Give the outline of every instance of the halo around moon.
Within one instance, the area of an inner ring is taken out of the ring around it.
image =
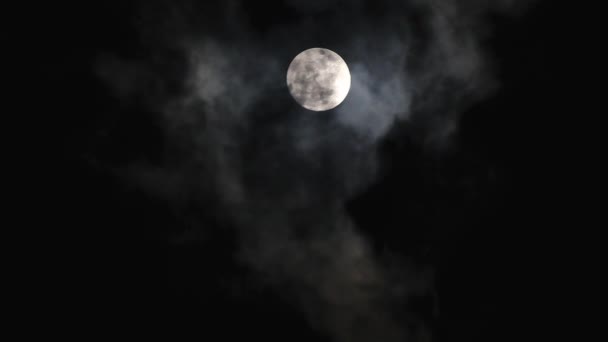
[[[336,53],[328,49],[322,48],[311,48],[300,53],[294,58],[289,67],[287,73],[287,85],[292,96],[300,105],[307,109],[314,111],[326,111],[334,108],[344,101],[350,89],[351,81],[350,71],[345,61]]]

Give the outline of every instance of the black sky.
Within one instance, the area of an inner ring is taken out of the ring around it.
[[[371,58],[356,48],[357,37],[383,37],[385,33],[400,30],[400,19],[411,20],[404,38],[412,49],[433,50],[433,31],[427,25],[430,9],[400,1],[360,1],[355,10],[349,1],[333,1],[320,7],[304,1],[234,2],[235,11],[228,2],[191,2],[135,1],[45,5],[34,16],[31,32],[38,36],[39,50],[44,52],[44,93],[39,105],[56,119],[52,129],[61,140],[51,171],[50,211],[61,228],[62,263],[50,275],[58,279],[75,279],[69,287],[69,295],[78,299],[68,306],[76,313],[70,322],[84,339],[101,335],[116,336],[123,328],[135,335],[163,336],[168,340],[201,340],[332,341],[341,333],[332,316],[313,318],[333,304],[302,304],[317,291],[298,284],[300,270],[282,280],[267,264],[239,260],[254,241],[269,242],[240,226],[257,227],[259,218],[247,210],[226,209],[215,187],[222,178],[206,169],[205,155],[199,156],[193,140],[176,138],[176,133],[197,137],[200,121],[169,132],[160,106],[187,93],[188,55],[171,45],[176,36],[195,40],[210,37],[247,58],[262,50],[278,58],[280,71],[300,51],[313,46],[334,47],[348,61],[365,65],[385,52],[382,40]],[[399,118],[361,151],[334,141],[336,135],[357,141],[359,135],[327,118],[305,124],[323,131],[317,169],[278,147],[275,153],[291,155],[279,160],[279,171],[302,172],[305,186],[318,193],[319,207],[304,208],[295,221],[293,233],[304,241],[323,237],[322,231],[305,228],[335,214],[328,208],[337,200],[376,259],[398,283],[424,282],[424,289],[387,304],[390,321],[405,325],[402,330],[419,340],[423,329],[438,341],[542,341],[545,309],[553,296],[544,276],[556,268],[550,240],[556,223],[561,221],[559,194],[567,191],[554,170],[569,163],[560,134],[553,129],[564,121],[564,65],[563,42],[570,36],[562,21],[570,9],[551,1],[537,1],[525,8],[475,10],[481,2],[463,0],[467,21],[484,29],[473,34],[485,62],[473,92],[462,91],[466,81],[451,86],[449,78],[440,91],[431,86],[419,97],[448,106],[429,106],[421,100],[404,110],[414,114]],[[304,114],[282,89],[283,75],[264,80],[267,93],[244,110],[252,124],[242,128],[236,147],[245,188],[267,203],[251,212],[284,208],[274,202],[291,185],[290,178],[268,172],[269,157],[259,151],[282,144],[293,133],[278,130],[301,123]],[[341,188],[340,161],[325,160],[341,155],[350,160],[369,149],[378,155],[378,174],[352,193]],[[257,84],[265,63],[251,60],[252,74],[241,77],[246,84]],[[414,53],[407,61],[411,70],[424,70],[428,55]],[[362,334],[374,334],[377,327],[362,316]],[[170,178],[150,176],[157,168],[177,170]],[[450,136],[434,139],[434,131],[455,126]],[[374,86],[382,83],[384,75],[369,77]],[[200,110],[205,117],[222,109]],[[261,255],[264,248],[246,255]],[[371,74],[387,70],[370,68]]]

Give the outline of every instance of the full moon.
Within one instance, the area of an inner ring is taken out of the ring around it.
[[[340,104],[346,97],[350,89],[351,79],[350,73],[347,65],[343,59],[336,53],[328,49],[322,48],[311,48],[300,53],[294,58],[289,67],[287,73],[287,85],[292,96],[300,105],[307,109],[314,111],[326,111],[334,108]]]

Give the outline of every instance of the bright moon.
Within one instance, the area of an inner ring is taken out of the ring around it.
[[[320,48],[313,48],[303,51],[294,58],[289,67],[287,73],[287,85],[292,96],[300,105],[307,109],[314,111],[324,111],[332,109],[339,105],[346,97],[350,89],[351,79],[350,73],[347,65],[343,59],[336,53],[328,49]]]

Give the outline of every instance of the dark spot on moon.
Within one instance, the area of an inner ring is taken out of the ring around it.
[[[334,94],[335,91],[333,89],[329,89],[325,88],[326,89],[322,89],[319,93],[320,98],[325,99],[329,98],[330,96]]]

